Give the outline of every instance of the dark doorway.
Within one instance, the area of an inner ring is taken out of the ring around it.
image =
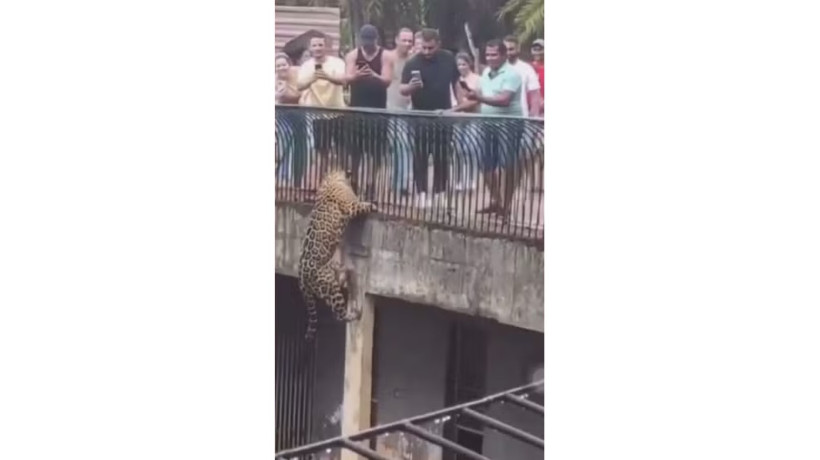
[[[486,395],[487,331],[480,321],[467,317],[452,320],[449,336],[445,404],[450,406],[478,399]],[[445,426],[445,437],[477,453],[482,453],[484,436],[482,424],[472,419],[457,417],[449,420]],[[444,460],[460,460],[465,457],[448,451],[444,456]]]

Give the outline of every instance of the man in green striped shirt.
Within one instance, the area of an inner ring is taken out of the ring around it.
[[[509,218],[512,197],[515,186],[513,173],[522,131],[520,120],[500,119],[485,131],[484,153],[482,163],[485,181],[490,193],[490,204],[477,212],[481,213],[494,213],[505,219]],[[485,115],[524,116],[524,110],[522,104],[522,80],[518,72],[507,63],[506,48],[502,40],[490,40],[485,46],[485,55],[488,66],[481,75],[479,92],[467,91],[466,98],[481,103],[480,112]]]

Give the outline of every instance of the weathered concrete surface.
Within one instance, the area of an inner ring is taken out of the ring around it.
[[[369,428],[371,420],[372,362],[373,338],[375,316],[372,298],[364,294],[357,299],[358,308],[361,313],[359,320],[347,323],[342,421],[342,434],[348,436]],[[344,449],[341,453],[341,460],[356,460],[360,458],[358,454]]]
[[[351,223],[342,246],[342,262],[355,270],[357,288],[368,294],[396,298],[494,319],[502,323],[543,332],[543,291],[544,287],[543,250],[526,242],[477,236],[466,232],[444,229],[373,215]],[[276,203],[276,272],[296,277],[302,241],[311,209],[309,205]]]

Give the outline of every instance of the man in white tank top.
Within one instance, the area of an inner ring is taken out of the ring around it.
[[[390,129],[390,143],[393,154],[393,176],[392,180],[393,190],[404,195],[410,188],[411,178],[409,177],[412,141],[409,130],[411,126],[403,119],[394,116],[391,120]],[[411,56],[414,37],[413,31],[408,28],[402,28],[395,38],[395,49],[389,51],[394,66],[393,71],[393,78],[387,90],[387,109],[391,111],[407,111],[410,107],[410,97],[401,95],[399,90],[402,71],[407,61]]]

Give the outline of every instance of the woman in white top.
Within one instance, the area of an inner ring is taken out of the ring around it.
[[[482,137],[480,127],[475,118],[466,117],[455,125],[454,135],[455,149],[456,154],[454,171],[456,176],[454,188],[457,191],[474,190],[481,153],[481,147]],[[461,76],[456,93],[456,104],[453,108],[452,112],[475,113],[479,111],[479,104],[475,101],[471,101],[466,98],[465,86],[472,91],[478,91],[480,84],[480,76],[473,71],[473,59],[469,54],[461,52],[456,55],[457,67]]]
[[[284,138],[276,141],[277,163],[277,182],[282,185],[289,185],[295,176],[297,183],[301,181],[303,175],[305,159],[304,120],[295,112],[287,112],[283,110],[281,114],[277,114],[277,121],[278,131]],[[296,81],[298,69],[292,65],[290,58],[285,53],[278,53],[275,58],[276,80],[276,104],[298,104],[301,95],[296,86]]]
[[[298,69],[292,66],[290,58],[284,53],[280,53],[276,55],[275,65],[276,71],[276,103],[295,104],[299,102],[300,95],[296,85],[296,78],[298,73]]]

